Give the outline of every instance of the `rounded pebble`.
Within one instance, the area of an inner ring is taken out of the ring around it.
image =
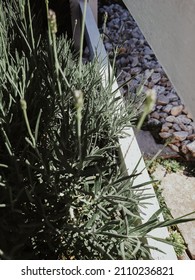
[[[178,105],[180,106],[176,106],[171,109],[171,115],[176,116],[177,116],[182,113],[183,107],[183,105]]]

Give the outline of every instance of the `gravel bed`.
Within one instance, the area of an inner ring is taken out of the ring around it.
[[[99,6],[99,13],[102,20],[106,12],[107,14],[107,20],[104,39],[104,44],[110,58],[112,58],[117,46],[118,50],[118,53],[116,61],[116,74],[119,86],[131,78],[132,78],[127,87],[124,87],[122,93],[127,96],[130,95],[135,94],[137,88],[143,80],[149,76],[152,70],[152,74],[145,83],[144,90],[149,89],[154,89],[157,94],[157,99],[156,104],[148,118],[146,125],[147,129],[152,133],[155,139],[164,142],[168,139],[172,139],[169,145],[174,151],[184,155],[187,159],[191,159],[195,157],[195,123],[187,108],[182,102],[164,71],[162,67],[159,63],[153,51],[148,44],[139,28],[131,15],[126,8],[116,3],[114,4]],[[100,27],[100,32],[103,32],[103,27]]]

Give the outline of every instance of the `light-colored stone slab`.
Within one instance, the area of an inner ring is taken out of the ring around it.
[[[154,174],[152,174],[156,181],[157,179],[160,183],[166,175],[166,173],[167,173],[165,168],[160,164],[159,163],[156,169],[153,173]]]
[[[163,172],[166,171],[160,164],[154,174],[153,174],[156,179],[161,180],[161,186],[163,190],[163,195],[165,199],[167,205],[170,210],[173,217],[176,218],[184,215],[191,212],[195,211],[195,177],[188,177],[181,173],[183,172],[171,173],[171,174]],[[183,224],[179,224],[178,227],[186,242],[189,250],[193,258],[195,258],[195,221],[191,221],[193,222],[188,222]],[[195,214],[189,216],[195,218]]]

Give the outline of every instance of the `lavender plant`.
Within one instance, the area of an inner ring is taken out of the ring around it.
[[[149,182],[139,185],[135,185],[136,169],[129,177],[121,170],[118,149],[118,138],[123,136],[123,128],[132,125],[137,113],[136,106],[131,102],[125,108],[121,98],[114,98],[110,86],[104,88],[102,84],[101,67],[96,60],[83,65],[80,59],[71,53],[72,43],[68,41],[66,37],[56,37],[56,20],[55,15],[50,9],[46,0],[46,7],[48,18],[48,31],[47,36],[40,36],[36,19],[31,12],[28,0],[11,1],[0,5],[0,222],[0,259],[130,259],[151,258],[148,245],[145,238],[152,229],[182,221],[179,220],[159,222],[158,216],[160,212],[154,214],[147,223],[141,224],[138,207],[142,203],[150,198],[139,191]],[[191,220],[185,217],[183,221]],[[119,110],[120,114],[116,115]]]

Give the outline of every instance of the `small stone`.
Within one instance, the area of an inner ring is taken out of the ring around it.
[[[160,116],[159,117],[159,113],[157,113],[156,111],[154,112],[150,115],[151,117],[156,119],[159,120]]]
[[[169,104],[167,105],[163,108],[164,113],[165,112],[166,113],[170,113],[170,112],[173,107],[171,104]]]
[[[169,147],[174,151],[178,153],[179,153],[179,147],[173,144],[169,144]]]
[[[194,157],[195,155],[195,141],[192,142],[188,144],[187,145],[188,150],[193,154]]]
[[[189,112],[187,115],[187,119],[188,118],[192,120],[193,119],[193,115]]]
[[[135,67],[131,69],[131,74],[139,74],[141,72],[142,68],[140,67]]]
[[[176,118],[177,117],[172,116],[168,116],[166,119],[167,122],[176,123],[178,122]]]
[[[181,115],[181,113],[183,109],[183,105],[178,105],[180,106],[176,106],[171,109],[171,115],[176,116],[178,116],[180,113]]]
[[[155,84],[154,89],[157,93],[158,95],[159,93],[159,95],[164,93],[165,91],[165,87],[164,86],[156,85]]]
[[[127,60],[129,59],[122,56],[120,59],[120,63],[123,67],[123,65],[127,65],[129,60]]]
[[[166,124],[165,122],[162,126],[161,132],[168,132],[169,130],[169,128]]]
[[[188,124],[192,123],[191,122],[191,120],[186,117],[187,116],[182,114],[176,117],[176,118],[179,123]]]
[[[190,143],[192,141],[188,140],[185,140],[181,143],[184,145],[186,145]]]
[[[176,140],[183,141],[187,138],[188,134],[188,132],[182,131],[177,131],[179,132],[174,132],[173,135]]]
[[[144,58],[148,60],[152,60],[154,58],[150,55],[144,55]]]
[[[179,125],[175,123],[173,125],[173,129],[177,131],[181,131],[181,129]]]
[[[187,115],[188,113],[189,112],[187,107],[185,105],[182,111],[183,113]]]
[[[116,60],[116,64],[115,62],[116,65],[115,65],[117,69],[116,68],[117,73],[116,71],[117,77],[120,73],[120,68],[119,70],[120,64],[120,60]]]
[[[159,134],[161,138],[166,139],[172,136],[172,134],[167,132],[160,132]]]
[[[160,67],[157,65],[155,69],[155,72],[161,73],[163,76],[164,71],[163,71],[162,67]]]
[[[193,129],[191,125],[187,125],[186,127],[186,131],[190,132],[190,131],[194,130]],[[190,133],[189,132],[189,134],[190,134]],[[191,134],[192,134],[192,133],[191,132]]]
[[[154,87],[154,84],[151,80],[149,83],[148,81],[148,86],[150,89]]]
[[[135,75],[137,76],[135,77],[138,82],[141,83],[143,79],[143,75],[141,74],[137,74],[139,75]]]
[[[129,71],[130,73],[131,67],[129,66],[125,66],[127,67],[123,67],[123,69],[124,71],[129,73],[130,75]]]
[[[125,82],[130,80],[131,79],[131,75],[128,73],[127,72],[125,79],[124,77]]]
[[[106,44],[105,42],[105,47],[108,52],[112,51],[113,47],[111,43],[107,42]]]
[[[170,102],[173,101],[177,101],[178,100],[178,96],[174,93],[170,92],[167,94],[167,98],[168,97]]]
[[[133,37],[137,39],[141,38],[140,37],[140,33],[136,31],[133,31],[132,34]]]
[[[188,130],[187,133],[188,131],[188,135],[192,135],[193,134],[193,130]]]
[[[188,151],[187,145],[182,145],[181,150],[183,154],[187,154],[189,150]]]
[[[145,41],[144,39],[140,39],[139,41],[140,45],[142,45],[146,42]]]
[[[167,82],[167,87],[172,87],[172,85],[170,81]]]
[[[161,124],[162,123],[158,120],[154,118],[150,118],[148,122],[148,125],[152,127],[155,126],[160,126]]]
[[[146,79],[148,79],[151,75],[151,70],[147,69],[144,71],[145,80]]]
[[[135,38],[130,38],[128,41],[128,42],[131,46],[137,43],[139,41]]]
[[[179,105],[178,101],[173,101],[172,104],[174,106],[178,106]]]
[[[164,95],[160,95],[157,99],[157,105],[167,105],[169,102],[169,98],[168,98]]]
[[[181,129],[181,130],[186,131],[187,131],[187,126],[185,124],[181,123],[179,123],[179,125]]]
[[[195,134],[192,134],[188,136],[187,139],[190,140],[195,140]]]
[[[174,145],[177,145],[175,146],[180,147],[182,144],[182,142],[175,142]]]
[[[161,80],[161,76],[160,73],[153,73],[151,77],[151,78],[155,85],[157,83]]]
[[[177,146],[177,143],[180,141],[178,140],[173,137],[170,139],[170,144],[173,144]]]
[[[144,51],[145,54],[148,55],[153,55],[154,54],[150,47],[149,46],[145,46]]]
[[[160,122],[163,124],[166,122],[165,119],[166,118],[160,117]]]
[[[133,57],[133,62],[132,60],[131,66],[134,67],[138,65],[139,63],[138,57]]]
[[[165,125],[169,127],[169,128],[173,126],[173,123],[169,122],[164,123],[167,124]]]
[[[161,118],[165,118],[166,119],[168,115],[166,115],[168,114],[164,112],[160,112],[159,114]]]
[[[192,127],[194,131],[195,129],[195,122],[191,122],[190,124]]]
[[[168,80],[169,79],[165,76],[163,76],[161,80],[163,81],[161,82],[167,82]]]

